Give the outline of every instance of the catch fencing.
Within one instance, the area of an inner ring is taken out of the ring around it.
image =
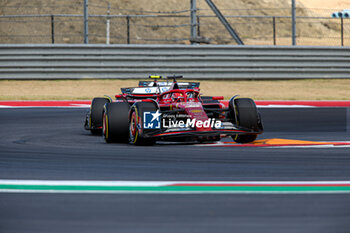
[[[112,79],[146,78],[150,75],[182,75],[188,79],[289,79],[322,78],[350,78],[350,47],[320,47],[286,46],[261,46],[185,45],[81,45],[51,45],[47,44],[35,45],[0,45],[0,79]]]
[[[77,44],[84,43],[88,35],[88,43],[93,44],[188,44],[196,42],[226,45],[232,45],[236,44],[226,29],[204,0],[156,1],[139,0],[135,1],[109,1],[89,0],[88,13],[84,19],[84,0],[66,0],[48,1],[40,0],[25,4],[22,0],[3,1],[0,7],[0,44]],[[245,45],[292,45],[292,21],[290,1],[281,1],[282,5],[276,6],[267,1],[254,1],[253,5],[248,1],[230,1],[216,1],[217,6]],[[350,18],[331,18],[333,12],[341,11],[341,9],[306,8],[301,5],[296,7],[296,32],[295,37],[297,45],[324,46],[350,46]],[[197,1],[197,7],[190,7],[191,1]],[[84,33],[87,28],[88,33]]]
[[[169,15],[89,15],[89,43],[96,44],[189,44],[192,39],[190,35],[191,24],[189,22],[189,16],[183,15],[167,14]],[[66,43],[83,43],[84,39],[83,26],[83,15],[71,14],[43,14],[41,15],[14,15],[0,16],[0,43],[8,44],[39,43],[57,44]],[[270,16],[248,15],[244,16],[224,15],[236,30],[246,45],[291,45],[291,18],[287,16]],[[342,18],[301,16],[296,19],[297,34],[296,39],[297,45],[344,46],[350,46],[350,19]],[[237,44],[218,21],[215,15],[197,15],[197,34],[206,44]]]

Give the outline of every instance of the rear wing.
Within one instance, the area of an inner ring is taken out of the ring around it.
[[[122,95],[123,94],[134,95],[153,96],[167,91],[170,90],[170,86],[159,86],[155,87],[151,86],[147,86],[145,87],[139,87],[121,88]]]
[[[125,88],[121,88],[122,93],[125,94],[142,95],[151,95],[158,94],[159,92],[158,87],[148,86],[150,87],[141,87]]]
[[[177,82],[179,89],[194,89],[199,88],[200,84],[199,82]],[[154,86],[154,82],[152,81],[139,81],[139,87],[152,87]],[[163,81],[165,82],[157,82],[157,85],[160,87],[170,87],[173,83],[174,82],[169,82]]]

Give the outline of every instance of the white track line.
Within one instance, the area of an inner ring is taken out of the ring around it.
[[[217,195],[218,194],[267,194],[272,195],[291,194],[295,195],[296,194],[318,194],[316,195],[323,194],[350,194],[350,191],[295,191],[297,192],[289,191],[78,191],[56,190],[12,190],[0,189],[0,193],[43,193],[52,194],[56,193],[63,194],[163,194],[161,195],[168,194],[176,195],[199,194],[203,194],[208,195],[213,194]]]
[[[350,186],[350,181],[106,181],[84,180],[24,180],[14,179],[16,180],[8,179],[0,179],[0,185],[59,185],[66,186],[64,185],[83,186],[135,186],[154,187],[165,186],[179,184],[223,184],[267,184],[282,185],[286,184],[305,185],[311,185],[322,184],[326,185],[343,184],[349,184]]]

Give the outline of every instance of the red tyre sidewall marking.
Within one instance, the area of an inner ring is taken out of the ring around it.
[[[106,130],[107,132],[106,127],[106,115],[104,111],[103,116],[103,134],[105,137],[106,138],[109,136],[107,135],[106,134]]]
[[[136,115],[135,110],[132,114],[130,125],[131,126],[130,129],[132,136],[135,137],[136,133],[136,127],[137,129],[136,124],[137,124],[136,119]]]

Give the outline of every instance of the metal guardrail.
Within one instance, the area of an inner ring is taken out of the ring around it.
[[[189,79],[293,79],[316,78],[350,78],[350,47],[323,47],[283,46],[236,46],[202,45],[193,46],[189,45],[80,45],[55,44],[57,45],[0,45],[0,79],[63,79],[106,78],[111,79],[144,78],[151,74],[167,75],[172,74],[180,74]]]

